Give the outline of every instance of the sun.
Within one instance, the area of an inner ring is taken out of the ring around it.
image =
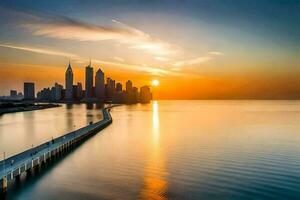
[[[158,86],[159,85],[159,81],[155,79],[151,81],[151,85],[154,86]]]

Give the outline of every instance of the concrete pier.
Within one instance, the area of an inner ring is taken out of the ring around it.
[[[32,169],[37,168],[42,165],[47,165],[47,160],[50,161],[56,157],[59,157],[87,139],[91,136],[97,133],[112,123],[112,119],[110,113],[109,114],[110,107],[102,109],[103,115],[103,119],[98,122],[90,124],[87,126],[66,134],[60,137],[54,139],[38,146],[27,150],[4,160],[0,161],[0,193],[6,193],[9,181],[12,181],[17,178],[21,176],[21,174],[26,172],[29,173]]]

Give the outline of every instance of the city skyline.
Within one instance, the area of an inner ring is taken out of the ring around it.
[[[54,80],[54,85],[43,88],[39,90],[35,89],[37,85],[33,82],[24,82],[23,87],[20,91],[14,88],[9,88],[9,95],[6,94],[0,97],[15,100],[21,99],[28,100],[35,100],[33,99],[42,100],[38,96],[43,92],[47,92],[51,96],[52,89],[54,89],[53,94],[52,101],[58,101],[62,100],[67,101],[71,101],[77,99],[91,99],[96,98],[99,100],[107,98],[107,92],[111,92],[111,99],[115,92],[122,92],[123,87],[121,82],[117,82],[110,77],[105,75],[99,66],[95,74],[94,73],[91,58],[89,64],[85,68],[85,80],[82,82],[86,84],[84,86],[80,81],[75,84],[74,79],[77,76],[74,76],[72,68],[71,61],[69,60],[67,68],[65,72],[64,86]],[[126,87],[128,82],[131,84],[131,88],[126,88],[125,92],[136,88],[138,92],[138,90],[135,86],[134,88],[131,80],[126,80]],[[139,87],[142,88],[148,87],[150,93],[150,84]],[[43,97],[50,101],[50,96],[49,97]],[[85,93],[89,89],[89,94]],[[61,92],[63,92],[63,98],[61,93]],[[106,81],[104,80],[106,76]],[[153,85],[154,87],[158,85]],[[113,91],[108,91],[110,89]],[[74,96],[74,92],[76,93]]]
[[[70,59],[74,64],[73,72],[76,77],[73,81],[84,83],[84,70],[91,57],[95,65],[103,66],[103,70],[124,84],[129,76],[140,87],[149,83],[154,79],[160,80],[160,87],[156,88],[155,99],[239,99],[243,98],[272,99],[300,99],[299,39],[300,27],[300,18],[299,14],[300,2],[291,0],[270,2],[265,0],[255,1],[251,0],[241,1],[234,0],[188,1],[132,1],[127,3],[119,1],[88,1],[84,4],[74,0],[69,0],[58,3],[51,1],[35,2],[18,0],[13,2],[1,1],[0,6],[0,24],[3,30],[0,35],[0,95],[9,94],[9,88],[21,89],[20,84],[29,80],[40,84],[38,89],[46,87],[55,78],[58,82],[63,83],[64,64]]]
[[[24,82],[23,86],[23,90],[24,96],[21,91],[19,93],[14,89],[10,89],[10,96],[2,96],[2,100],[20,100],[40,102],[74,103],[84,102],[91,103],[107,103],[105,102],[119,103],[131,104],[138,103],[149,103],[152,99],[152,94],[150,88],[150,86],[146,85],[140,87],[140,90],[134,86],[131,80],[127,80],[125,90],[123,90],[122,84],[107,76],[105,83],[105,74],[99,66],[97,71],[94,76],[92,64],[91,65],[91,59],[89,65],[85,69],[85,89],[83,89],[82,83],[78,82],[74,85],[73,77],[74,78],[71,62],[69,61],[67,68],[65,72],[65,83],[66,84],[62,85],[55,81],[55,83],[50,86],[44,88],[36,92],[36,86],[34,82]]]

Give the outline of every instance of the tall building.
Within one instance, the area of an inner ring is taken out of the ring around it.
[[[40,100],[46,101],[50,101],[51,99],[51,93],[52,95],[51,90],[50,88],[44,88],[39,92],[37,94],[37,98]]]
[[[109,88],[112,88],[110,89],[114,91],[115,89],[115,80],[111,79],[110,78],[108,84]]]
[[[67,69],[65,73],[65,85],[66,89],[65,94],[65,99],[68,100],[72,100],[73,96],[73,73],[70,63],[70,61]]]
[[[56,99],[55,100],[56,91],[55,87],[51,87],[50,92],[50,97],[49,101],[55,101]]]
[[[140,88],[140,102],[143,103],[149,103],[151,99],[152,95],[151,96],[150,88],[148,86],[144,86]]]
[[[91,61],[89,65],[89,66],[86,67],[85,76],[86,74],[85,80],[85,84],[86,98],[92,98],[93,96],[93,69],[91,65]]]
[[[35,88],[34,83],[30,82],[25,82],[24,85],[24,99],[27,100],[34,100],[35,98]]]
[[[100,100],[104,100],[105,98],[105,87],[104,74],[100,68],[99,68],[97,72],[96,71],[95,82],[95,93],[96,97]]]
[[[125,103],[130,104],[134,102],[133,89],[133,85],[131,81],[129,79],[126,83],[125,99]]]
[[[121,92],[122,90],[122,84],[121,83],[117,83],[116,86],[116,90],[117,92]]]
[[[132,103],[137,103],[139,100],[139,95],[138,88],[137,87],[133,87],[133,91],[132,94],[133,92],[132,97]]]
[[[78,89],[78,85],[73,85],[73,100],[76,100],[74,99],[79,100],[77,98],[78,94],[77,93]]]
[[[112,78],[107,78],[106,91],[106,99],[110,101],[111,101],[114,95],[115,91],[115,80],[111,79]]]
[[[62,99],[62,92],[63,86],[57,83],[55,83],[55,94],[54,98],[57,102],[58,101]]]
[[[131,81],[129,79],[126,83],[126,90],[127,92],[131,92],[133,87],[133,85]]]
[[[83,94],[82,85],[79,81],[77,84],[77,99],[79,99],[79,100],[83,98]]]

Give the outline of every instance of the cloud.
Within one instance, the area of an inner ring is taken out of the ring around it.
[[[212,51],[210,52],[209,53],[209,54],[214,55],[224,55],[224,53],[216,51]]]
[[[65,17],[61,17],[59,18],[54,18],[57,20],[52,19],[48,21],[43,19],[29,23],[21,25],[26,28],[32,32],[36,35],[44,36],[61,39],[66,39],[82,41],[92,41],[113,40],[119,40],[123,41],[130,40],[137,36],[138,40],[145,39],[147,35],[133,31],[130,29],[125,29],[109,27],[102,26],[98,25],[94,25],[78,21]]]
[[[178,61],[172,64],[174,65],[172,66],[179,67],[187,65],[193,65],[209,61],[210,59],[211,61],[211,57],[207,56],[202,56],[204,57],[199,57],[193,58],[186,60]]]
[[[38,48],[29,47],[19,46],[12,45],[0,44],[0,47],[10,48],[14,49],[27,51],[36,53],[49,55],[60,56],[70,58],[78,57],[74,54],[72,54],[59,51],[55,50],[51,50]]]
[[[113,59],[118,61],[121,62],[125,62],[125,60],[123,58],[119,57],[115,57],[117,56],[113,57]]]
[[[127,70],[149,73],[153,75],[162,76],[172,75],[173,76],[180,76],[184,75],[184,74],[171,71],[172,70],[164,69],[164,67],[159,67],[151,66],[144,64],[140,65],[136,64],[134,64],[118,63],[101,60],[95,59],[93,59],[92,62],[95,63],[106,65],[110,65],[115,66],[119,68],[123,68]],[[86,59],[86,62],[88,62],[88,59]]]
[[[141,43],[133,45],[128,48],[133,49],[140,49],[148,52],[155,55],[168,55],[177,53],[179,50],[176,48],[172,48],[172,45],[166,43],[158,42],[141,42]]]
[[[156,67],[145,65],[130,64],[122,63],[111,62],[103,60],[96,59],[92,59],[92,62],[95,63],[109,65],[115,66],[119,68],[123,68],[127,70],[139,71],[140,72],[146,72],[155,75],[163,76],[168,75],[174,75],[179,76],[181,75],[177,73],[173,73],[171,70],[164,69],[161,67]],[[0,44],[0,47],[9,48],[36,53],[41,54],[49,55],[67,57],[65,58],[70,58],[78,63],[89,63],[89,58],[85,58],[78,55],[59,51],[55,50],[51,50],[39,48],[20,46],[16,45],[12,45]],[[112,57],[116,60],[120,61],[124,61],[122,58],[118,57]]]
[[[154,56],[154,59],[165,62],[169,61],[171,59],[168,58],[156,56],[155,58]]]
[[[128,48],[133,49],[138,49],[143,50],[151,54],[158,55],[165,55],[175,53],[181,49],[175,45],[169,43],[153,37],[146,33],[140,30],[121,22],[114,19],[112,20],[113,24],[110,26],[97,25],[80,21],[66,17],[40,16],[36,16],[34,17],[30,16],[28,22],[24,22],[20,25],[34,34],[34,35],[48,37],[52,38],[72,40],[81,41],[91,41],[93,42],[109,40],[115,41],[119,43],[128,45]]]
[[[193,58],[188,59],[179,61],[170,64],[175,67],[180,67],[184,66],[193,65],[210,61],[211,60],[215,59],[216,56],[220,56],[225,54],[224,53],[216,51],[210,51],[204,56],[200,56]]]

